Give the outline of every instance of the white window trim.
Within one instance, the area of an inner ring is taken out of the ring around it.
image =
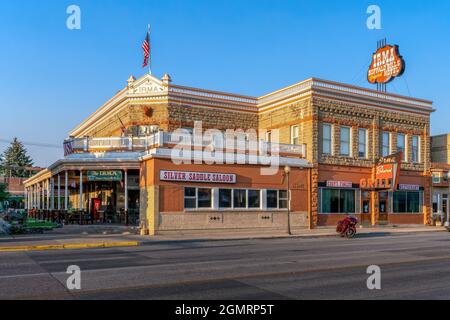
[[[363,159],[368,159],[369,148],[368,146],[369,134],[369,130],[365,128],[358,128],[358,158]],[[360,130],[364,130],[365,134],[365,155],[364,157],[360,157],[359,154],[359,148],[360,144],[359,135]]]
[[[321,141],[322,143],[321,154],[331,156],[333,155],[333,136],[334,138],[333,131],[333,125],[328,123],[322,123]],[[324,143],[325,139],[324,134],[324,127],[326,126],[330,128],[330,152],[328,153],[324,152]]]
[[[345,157],[352,157],[352,151],[353,139],[352,132],[353,134],[352,127],[346,126],[340,126],[339,131],[340,129],[340,135],[339,152],[340,156]],[[349,129],[349,153],[347,154],[342,154],[342,133],[342,129],[345,128]]]
[[[392,154],[392,134],[388,131],[382,131],[381,138],[381,156],[388,156]],[[384,134],[387,134],[388,136],[388,153],[387,155],[383,155],[384,145]]]
[[[418,135],[412,135],[412,146],[411,144],[412,152],[412,162],[418,164],[422,163],[421,160],[421,137]],[[417,161],[414,161],[414,142],[413,144],[414,138],[417,138]]]
[[[403,158],[401,160],[402,162],[406,162],[407,160],[407,135],[402,133],[397,133],[397,138],[396,151],[398,152],[400,151],[399,146],[399,140],[400,142],[399,136],[403,136],[404,138],[404,151]]]
[[[291,144],[295,144],[294,141],[294,131],[295,133],[294,129],[297,128],[297,140],[299,140],[300,136],[300,126],[298,125],[292,125],[290,128],[290,138]]]

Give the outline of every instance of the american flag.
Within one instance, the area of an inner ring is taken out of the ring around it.
[[[150,55],[150,30],[148,30],[147,33],[146,37],[142,45],[142,47],[144,54],[144,61],[142,66],[143,68],[147,66],[148,66]]]
[[[64,156],[67,156],[73,153],[73,141],[71,140],[67,140],[69,141],[65,141],[63,147],[64,145]]]

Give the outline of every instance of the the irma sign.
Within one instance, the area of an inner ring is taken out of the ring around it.
[[[160,172],[160,180],[167,181],[187,182],[210,183],[225,183],[232,184],[236,183],[236,174],[219,173],[199,172],[173,171],[162,170]]]
[[[360,184],[361,189],[378,190],[395,190],[397,187],[400,168],[403,152],[400,152],[380,159],[375,167],[375,179],[361,179]]]
[[[380,48],[373,54],[372,58],[372,62],[369,68],[368,73],[368,81],[373,84],[380,83],[378,84],[383,84],[387,83],[391,81],[396,77],[398,77],[402,75],[405,69],[405,63],[402,57],[399,53],[398,45],[387,45]]]
[[[118,170],[105,170],[103,171],[88,171],[87,173],[88,181],[122,181],[122,171]]]

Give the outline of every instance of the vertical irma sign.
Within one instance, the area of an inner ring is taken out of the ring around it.
[[[397,189],[398,181],[399,173],[400,175],[401,160],[403,157],[403,152],[399,152],[397,153],[380,159],[375,167],[375,179],[361,179],[360,183],[361,189],[382,190],[393,190]]]

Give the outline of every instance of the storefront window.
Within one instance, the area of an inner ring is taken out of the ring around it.
[[[184,191],[184,207],[187,209],[195,209],[196,207],[196,188],[185,188]]]
[[[279,208],[282,209],[287,209],[288,207],[288,194],[286,190],[279,190]]]
[[[267,190],[267,208],[272,208],[270,209],[276,208],[278,207],[277,200],[277,190]]]
[[[420,213],[420,200],[421,192],[414,192],[398,191],[393,193],[393,213]]]
[[[232,206],[232,190],[230,189],[219,189],[219,208],[231,208]]]
[[[322,202],[322,213],[339,213],[346,214],[355,213],[355,190],[335,189],[322,189],[321,204]]]
[[[340,130],[340,154],[344,156],[350,156],[350,141],[351,129],[348,127],[341,127]]]
[[[247,201],[246,196],[246,190],[236,189],[234,191],[233,189],[234,208],[246,208],[247,205],[246,204]]]
[[[248,207],[251,208],[260,208],[260,190],[248,190]]]
[[[212,190],[210,189],[202,188],[198,188],[198,208],[211,208],[212,206]]]
[[[330,124],[323,124],[322,133],[322,150],[323,154],[331,155],[332,135],[331,127],[332,128]]]

